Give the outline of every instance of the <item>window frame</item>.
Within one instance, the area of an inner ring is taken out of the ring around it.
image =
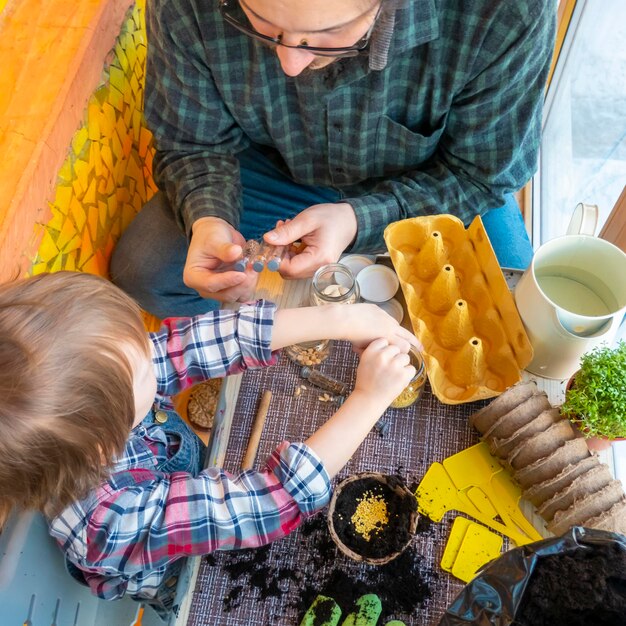
[[[554,53],[545,92],[542,128],[546,126],[548,120],[553,111],[554,103],[563,73],[563,69],[566,64],[589,0],[559,0],[557,16],[557,33]],[[527,186],[520,191],[519,203],[523,210],[525,224],[535,251],[542,244],[541,237],[541,164],[542,154],[540,149],[539,154],[537,171]],[[626,210],[625,190],[618,199],[605,223],[602,227],[598,236],[611,241],[623,249],[626,245],[626,235],[622,223],[626,219],[620,215]]]
[[[546,126],[555,98],[555,93],[562,77],[563,69],[572,47],[575,34],[587,0],[559,0],[557,16],[557,32],[554,52],[545,92],[543,113],[542,130]],[[541,162],[542,156],[540,148],[538,158],[537,171],[524,191],[523,200],[525,224],[535,251],[541,244]]]

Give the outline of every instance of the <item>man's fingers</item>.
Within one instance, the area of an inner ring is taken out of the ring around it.
[[[218,273],[202,268],[197,268],[185,272],[184,277],[186,285],[196,290],[204,297],[212,297],[210,294],[222,291],[242,284],[247,280],[247,276],[245,272],[230,271]]]
[[[269,243],[275,245],[289,245],[309,234],[314,229],[305,216],[301,213],[291,220],[288,220],[283,223],[277,223],[276,227],[264,235],[264,239]]]
[[[242,253],[242,246],[232,243],[221,243],[213,248],[213,254],[220,260],[227,263],[234,262]]]
[[[324,264],[318,262],[313,252],[313,248],[305,248],[303,251],[291,256],[285,256],[279,268],[280,275],[286,278],[303,278],[311,276],[318,267]]]
[[[213,292],[217,292],[237,286],[242,285],[247,282],[251,282],[251,279],[246,272],[232,271],[228,271],[220,273],[209,272],[204,278],[203,283],[203,287],[206,291]]]

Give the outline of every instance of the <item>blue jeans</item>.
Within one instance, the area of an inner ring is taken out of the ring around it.
[[[155,427],[162,429],[165,433],[179,439],[179,446],[174,455],[157,466],[156,470],[168,474],[176,472],[184,472],[189,473],[195,477],[201,472],[204,467],[206,452],[206,447],[193,431],[175,411],[162,411],[168,416],[164,424],[156,423],[155,418],[156,410],[152,408],[138,427],[148,430]],[[153,601],[147,602],[162,618],[167,619],[172,609],[177,589],[176,583],[185,562],[185,557],[181,557],[169,565],[163,582],[159,588]],[[136,478],[129,475],[125,470],[118,474],[113,473],[109,479],[114,481],[117,489],[125,487],[133,488],[136,483]],[[75,580],[88,587],[83,571],[65,555],[65,565],[68,572]],[[153,469],[153,454],[144,441],[145,457],[144,461],[149,469]],[[139,460],[139,466],[143,463]]]
[[[111,263],[112,281],[137,300],[143,309],[162,319],[171,316],[194,316],[220,307],[220,302],[201,298],[196,291],[185,286],[182,277],[188,246],[187,238],[178,227],[166,196],[159,191],[143,208],[124,233],[114,251]],[[258,150],[251,148],[239,154],[243,192],[243,210],[239,230],[246,239],[259,239],[264,233],[273,228],[278,220],[290,218],[311,205],[337,202],[341,195],[334,189],[296,184]],[[501,266],[526,268],[532,256],[532,250],[519,209],[513,197],[509,196],[504,207],[487,212],[483,217],[486,229]]]

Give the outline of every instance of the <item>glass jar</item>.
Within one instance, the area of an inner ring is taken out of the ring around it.
[[[411,364],[416,368],[416,374],[405,388],[390,405],[390,408],[406,408],[413,405],[421,396],[426,380],[426,373],[424,360],[422,355],[416,348],[411,348],[409,352],[410,360]]]
[[[352,304],[358,302],[360,298],[358,283],[349,268],[339,263],[334,263],[320,267],[315,273],[311,283],[308,300],[304,305],[317,306],[332,304]],[[291,345],[285,348],[287,356],[300,365],[313,366],[318,365],[327,359],[330,353],[331,340],[322,340]]]

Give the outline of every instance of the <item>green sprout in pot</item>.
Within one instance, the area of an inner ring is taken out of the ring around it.
[[[574,375],[568,386],[564,403],[561,407],[561,413],[579,426],[580,430],[588,437],[599,437],[613,439],[626,437],[626,343],[620,340],[616,347],[602,346],[582,355],[580,362],[580,368]]]

